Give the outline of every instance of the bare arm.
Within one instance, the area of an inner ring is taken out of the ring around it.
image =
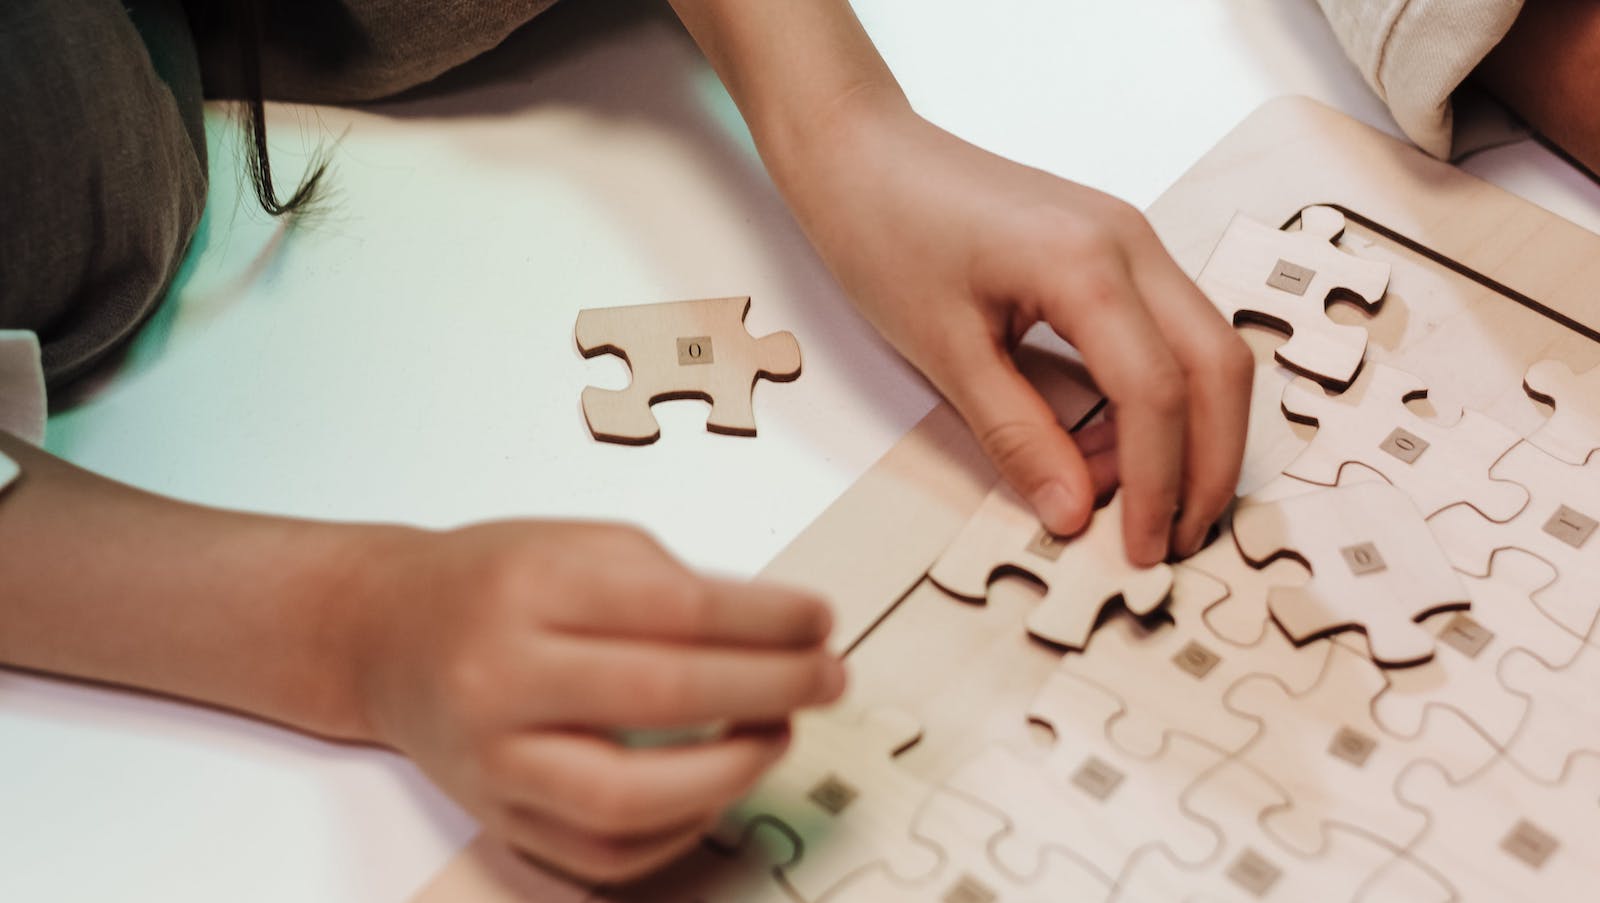
[[[1480,66],[1475,77],[1535,129],[1594,174],[1600,174],[1600,4],[1570,0],[1529,0],[1508,35]]]

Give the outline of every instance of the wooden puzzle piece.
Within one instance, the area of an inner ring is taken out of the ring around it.
[[[1096,633],[1087,654],[1064,657],[1060,669],[1116,697],[1123,709],[1107,724],[1112,741],[1135,756],[1158,756],[1173,734],[1189,734],[1229,753],[1241,749],[1253,736],[1259,725],[1230,711],[1222,702],[1231,685],[1254,673],[1273,673],[1297,692],[1309,688],[1319,676],[1329,648],[1325,642],[1296,647],[1275,630],[1257,639],[1256,645],[1241,647],[1221,642],[1206,625],[1202,613],[1229,592],[1227,587],[1213,577],[1184,565],[1174,566],[1174,588],[1167,612],[1171,622],[1147,627],[1129,617],[1115,617]]]
[[[1262,564],[1285,554],[1305,563],[1312,576],[1304,586],[1273,588],[1267,602],[1274,621],[1298,644],[1349,629],[1365,632],[1373,660],[1384,666],[1406,666],[1428,661],[1434,654],[1435,637],[1416,622],[1442,611],[1468,607],[1469,600],[1456,572],[1435,543],[1427,525],[1405,494],[1383,483],[1364,483],[1325,489],[1271,503],[1243,505],[1234,512],[1233,530],[1240,552],[1253,563]]]
[[[1284,416],[1279,405],[1266,402],[1281,398],[1285,389],[1295,378],[1295,374],[1273,360],[1257,361],[1252,387],[1252,399],[1247,426],[1247,441],[1236,491],[1237,496],[1249,496],[1279,477],[1284,470],[1306,445],[1306,441],[1296,432],[1303,429]]]
[[[1546,360],[1535,364],[1527,370],[1524,379],[1524,387],[1529,396],[1554,406],[1554,413],[1540,428],[1528,437],[1528,441],[1555,457],[1569,464],[1582,465],[1600,446],[1600,365],[1578,374],[1561,361]]]
[[[1185,795],[1185,805],[1198,817],[1220,827],[1225,842],[1218,854],[1199,867],[1184,867],[1160,847],[1138,855],[1119,883],[1119,893],[1112,899],[1129,903],[1188,903],[1195,900],[1280,903],[1311,901],[1380,903],[1442,903],[1452,900],[1451,888],[1430,870],[1407,858],[1401,848],[1340,824],[1328,827],[1324,848],[1310,856],[1285,847],[1262,828],[1261,816],[1289,804],[1282,790],[1247,766],[1231,761],[1204,778]]]
[[[848,874],[881,863],[907,880],[932,874],[939,865],[939,852],[910,836],[908,829],[932,787],[896,765],[892,758],[920,739],[920,725],[900,711],[875,708],[853,720],[836,711],[802,714],[795,719],[793,746],[787,756],[746,798],[726,814],[712,835],[713,842],[727,849],[738,849],[747,837],[751,825],[769,819],[796,837],[800,854],[780,869],[787,885],[801,900],[815,901]]]
[[[611,390],[590,386],[582,393],[582,405],[588,426],[596,439],[626,444],[648,444],[660,437],[659,425],[650,409],[657,401],[698,398],[712,404],[706,427],[712,432],[749,436],[757,432],[751,399],[755,384],[760,377],[782,382],[798,378],[801,368],[800,347],[791,332],[779,332],[755,339],[743,328],[750,301],[747,296],[583,310],[578,315],[575,330],[576,344],[585,358],[611,353],[625,359],[631,371],[631,382],[625,390]]]
[[[1423,626],[1439,638],[1436,657],[1422,666],[1388,671],[1386,687],[1373,705],[1377,720],[1389,733],[1408,738],[1421,732],[1426,708],[1443,705],[1457,711],[1497,745],[1510,744],[1528,711],[1529,698],[1506,688],[1500,677],[1501,663],[1519,648],[1549,662],[1566,662],[1576,653],[1581,641],[1538,612],[1530,596],[1555,579],[1555,571],[1538,558],[1509,548],[1495,553],[1490,574],[1464,578],[1472,604],[1470,611],[1444,613],[1428,619]]]
[[[1302,210],[1300,231],[1277,230],[1238,213],[1233,219],[1197,279],[1198,286],[1234,324],[1257,323],[1288,334],[1288,340],[1276,350],[1276,357],[1286,366],[1335,388],[1350,384],[1364,360],[1368,336],[1364,327],[1334,323],[1325,312],[1332,299],[1351,300],[1370,313],[1377,309],[1387,289],[1391,267],[1346,253],[1334,243],[1346,227],[1344,214],[1331,207],[1315,206]]]
[[[1385,685],[1383,676],[1366,658],[1334,645],[1320,681],[1308,691],[1294,696],[1268,674],[1242,680],[1230,693],[1226,703],[1238,713],[1258,720],[1262,729],[1237,758],[1285,789],[1290,804],[1265,816],[1264,824],[1281,842],[1307,855],[1314,855],[1325,846],[1327,826],[1336,823],[1358,828],[1397,846],[1405,844],[1421,827],[1419,818],[1394,798],[1394,782],[1406,765],[1418,758],[1432,758],[1458,778],[1482,767],[1496,753],[1493,746],[1456,713],[1442,708],[1428,712],[1424,729],[1414,738],[1400,738],[1384,732],[1373,717],[1371,705]]]
[[[1429,519],[1429,525],[1448,555],[1464,572],[1486,573],[1493,553],[1501,548],[1517,548],[1543,559],[1557,574],[1555,581],[1533,594],[1536,607],[1577,637],[1589,636],[1600,612],[1600,594],[1593,590],[1600,582],[1600,538],[1594,535],[1600,523],[1600,455],[1579,466],[1565,463],[1526,441],[1513,447],[1494,466],[1490,475],[1524,485],[1532,500],[1515,519],[1500,525],[1487,520],[1467,504],[1448,508]]]
[[[1406,770],[1397,787],[1400,798],[1426,816],[1426,827],[1409,846],[1411,854],[1448,877],[1463,903],[1498,903],[1521,900],[1543,903],[1586,903],[1595,899],[1600,880],[1600,758],[1582,757],[1559,786],[1544,785],[1529,779],[1504,758],[1464,782],[1454,780],[1434,762],[1418,762]]]
[[[1141,615],[1155,610],[1169,596],[1173,572],[1165,563],[1142,569],[1128,564],[1123,549],[1122,511],[1119,497],[1097,511],[1084,531],[1072,538],[1057,537],[1043,529],[1029,507],[1014,490],[1004,483],[998,485],[935,563],[927,576],[939,587],[956,596],[971,600],[984,600],[991,580],[1008,573],[1022,573],[1044,586],[1044,596],[1027,618],[1027,628],[1034,637],[1071,649],[1083,649],[1103,608],[1119,596],[1128,610]]]
[[[1560,783],[1576,758],[1583,755],[1600,757],[1600,672],[1600,647],[1585,644],[1566,659],[1546,659],[1526,649],[1513,650],[1500,662],[1499,675],[1506,688],[1530,699],[1528,714],[1507,753],[1535,779],[1548,783]]]
[[[1276,587],[1302,585],[1310,578],[1305,568],[1293,561],[1279,560],[1257,567],[1245,560],[1239,552],[1230,525],[1224,527],[1215,540],[1198,553],[1183,562],[1183,567],[1205,573],[1226,586],[1227,594],[1203,610],[1202,617],[1208,629],[1224,642],[1242,647],[1254,646],[1270,635],[1282,636],[1272,624],[1268,604],[1269,593]],[[1314,491],[1313,487],[1305,486],[1304,491]]]
[[[1284,470],[1287,475],[1326,486],[1340,483],[1340,471],[1349,463],[1361,463],[1404,491],[1425,516],[1464,500],[1496,522],[1512,518],[1527,504],[1527,492],[1516,484],[1490,478],[1490,469],[1520,438],[1514,431],[1475,411],[1444,411],[1434,418],[1423,418],[1406,407],[1406,401],[1427,397],[1427,390],[1416,377],[1394,368],[1375,363],[1367,365],[1345,393],[1332,397],[1311,380],[1297,379],[1282,392],[1282,408],[1290,418],[1319,427],[1311,442]]]
[[[1004,815],[978,801],[948,790],[937,790],[928,798],[918,815],[912,834],[941,853],[939,872],[921,881],[906,882],[884,868],[873,868],[851,875],[826,895],[827,903],[925,903],[942,900],[951,903],[1055,903],[1103,900],[1111,885],[1105,876],[1070,857],[1054,853],[1046,858],[1041,871],[1023,881],[999,868],[988,853],[991,844],[1011,829]]]

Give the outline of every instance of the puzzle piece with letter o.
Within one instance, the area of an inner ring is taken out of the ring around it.
[[[575,325],[576,344],[585,358],[611,353],[623,358],[631,370],[631,382],[625,390],[612,390],[589,386],[582,393],[582,406],[588,426],[596,439],[626,444],[645,445],[658,439],[661,431],[650,407],[661,400],[700,399],[711,403],[706,427],[712,432],[749,436],[756,432],[751,392],[760,378],[783,382],[798,378],[802,366],[799,345],[791,332],[779,332],[755,339],[746,330],[743,323],[751,302],[747,296],[583,310]]]
[[[1349,299],[1369,312],[1375,311],[1386,292],[1391,270],[1388,264],[1359,258],[1340,249],[1335,243],[1346,227],[1345,215],[1332,207],[1314,206],[1302,210],[1300,231],[1277,230],[1240,214],[1234,217],[1197,279],[1198,286],[1233,324],[1256,323],[1290,335],[1275,355],[1285,366],[1333,387],[1349,386],[1365,358],[1368,336],[1364,327],[1334,323],[1325,312],[1330,299]]]

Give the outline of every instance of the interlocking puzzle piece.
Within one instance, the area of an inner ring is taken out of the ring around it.
[[[1564,783],[1553,787],[1530,780],[1503,758],[1465,782],[1454,781],[1433,762],[1418,762],[1406,770],[1397,787],[1400,798],[1427,815],[1427,827],[1409,847],[1411,854],[1444,874],[1458,890],[1460,899],[1471,901],[1537,901],[1541,903],[1581,903],[1595,899],[1600,876],[1600,758],[1586,757],[1577,760]]]
[[[1107,725],[1113,742],[1136,756],[1158,756],[1173,734],[1189,734],[1229,753],[1244,747],[1259,725],[1229,710],[1222,702],[1229,688],[1240,679],[1255,673],[1273,673],[1297,691],[1309,688],[1320,674],[1329,648],[1325,642],[1295,648],[1277,630],[1257,639],[1255,646],[1240,647],[1222,642],[1206,627],[1202,614],[1228,593],[1228,586],[1198,570],[1178,564],[1168,613],[1172,622],[1148,627],[1128,617],[1115,617],[1095,634],[1088,654],[1064,657],[1059,668],[1117,698],[1123,709]]]
[[[1286,366],[1331,386],[1348,386],[1362,365],[1368,337],[1364,327],[1338,324],[1326,316],[1326,305],[1335,298],[1353,301],[1370,313],[1377,309],[1387,289],[1391,269],[1387,264],[1363,259],[1344,252],[1334,243],[1346,228],[1345,216],[1332,207],[1314,206],[1301,211],[1301,230],[1292,232],[1274,229],[1240,214],[1235,216],[1198,277],[1197,285],[1233,323],[1257,323],[1288,334],[1288,340],[1276,350],[1276,358]]]
[[[1252,385],[1252,398],[1258,400],[1250,406],[1247,428],[1247,441],[1235,494],[1248,497],[1276,479],[1307,443],[1297,432],[1296,424],[1284,417],[1279,405],[1263,401],[1281,399],[1285,388],[1294,380],[1296,374],[1272,360],[1257,362]]]
[[[1225,759],[1225,753],[1188,736],[1173,735],[1157,757],[1134,757],[1110,742],[1106,730],[1108,720],[1118,709],[1115,700],[1084,694],[1071,674],[1054,673],[1036,697],[1031,718],[1052,731],[1055,740],[1046,753],[1029,757],[996,745],[963,766],[944,783],[947,788],[981,800],[1005,813],[1011,824],[1010,834],[991,848],[1000,867],[1020,880],[1031,880],[1045,869],[1050,851],[1070,856],[1111,877],[1118,873],[1134,852],[1149,844],[1164,843],[1181,861],[1199,863],[1214,852],[1219,842],[1214,829],[1187,815],[1181,808],[1180,796],[1199,776]]]
[[[1600,366],[1577,374],[1562,361],[1546,360],[1533,365],[1524,375],[1524,388],[1531,397],[1555,406],[1553,415],[1527,440],[1553,456],[1570,464],[1582,465],[1600,446]]]
[[[1423,418],[1406,407],[1406,401],[1427,397],[1427,390],[1416,377],[1382,364],[1368,364],[1345,393],[1332,397],[1310,380],[1297,379],[1282,392],[1282,408],[1289,417],[1319,427],[1311,442],[1285,469],[1287,475],[1326,486],[1340,483],[1340,471],[1349,463],[1361,463],[1407,493],[1425,516],[1464,500],[1495,521],[1512,519],[1529,500],[1520,485],[1490,478],[1490,467],[1521,438],[1512,430],[1476,411],[1443,411],[1435,418]]]
[[[1546,659],[1525,649],[1513,650],[1500,662],[1499,676],[1507,688],[1530,699],[1528,715],[1507,753],[1534,778],[1549,783],[1559,783],[1575,759],[1581,755],[1600,757],[1600,662],[1600,647],[1584,644],[1569,658]]]
[[[1258,565],[1287,554],[1305,563],[1312,576],[1304,586],[1273,588],[1267,602],[1274,621],[1298,644],[1350,629],[1365,632],[1373,660],[1385,666],[1416,665],[1433,657],[1435,637],[1416,622],[1442,611],[1467,607],[1470,602],[1457,574],[1436,544],[1428,526],[1404,492],[1382,483],[1364,483],[1327,489],[1274,502],[1241,506],[1234,514],[1233,531],[1243,557]]]
[[[765,819],[777,823],[797,839],[800,855],[780,868],[785,881],[802,900],[816,900],[848,874],[879,863],[910,881],[933,873],[939,865],[938,851],[912,837],[907,830],[932,787],[899,767],[892,759],[920,738],[920,726],[897,709],[875,709],[852,721],[835,712],[806,713],[796,717],[793,745],[788,755],[741,803],[727,813],[711,838],[725,849],[738,849],[752,825]]]
[[[1010,830],[1006,817],[989,806],[958,793],[940,789],[929,797],[912,828],[918,838],[941,852],[941,866],[937,874],[921,881],[909,882],[897,878],[887,869],[873,868],[851,876],[826,895],[828,903],[1004,903],[1055,903],[1102,900],[1110,889],[1109,879],[1074,859],[1056,853],[1047,857],[1041,872],[1021,882],[998,867],[989,854],[990,844]]]
[[[1128,610],[1141,615],[1155,610],[1169,596],[1173,572],[1165,563],[1142,569],[1127,563],[1123,547],[1122,510],[1119,497],[1095,513],[1086,529],[1072,538],[1058,537],[1044,530],[1028,506],[1013,489],[1002,483],[993,490],[929,571],[929,578],[946,592],[970,600],[984,600],[991,579],[1009,572],[1020,572],[1045,586],[1044,596],[1027,618],[1028,631],[1037,638],[1072,649],[1083,649],[1103,608],[1119,596]]]
[[[1203,572],[1226,586],[1227,594],[1203,610],[1202,617],[1207,627],[1220,639],[1235,646],[1248,647],[1255,645],[1270,635],[1281,636],[1280,632],[1272,626],[1268,606],[1268,595],[1275,587],[1303,585],[1309,576],[1304,567],[1289,560],[1271,561],[1260,567],[1252,566],[1239,552],[1230,525],[1224,528],[1213,542],[1183,563],[1183,567]],[[1306,485],[1304,491],[1315,491],[1315,487]]]
[[[1230,762],[1205,777],[1185,794],[1185,804],[1196,816],[1218,826],[1226,842],[1218,854],[1199,867],[1184,867],[1159,847],[1138,855],[1119,883],[1119,893],[1112,899],[1129,903],[1189,903],[1196,900],[1280,903],[1311,901],[1358,901],[1365,903],[1443,903],[1454,899],[1450,887],[1431,871],[1406,857],[1401,848],[1342,825],[1329,826],[1325,846],[1311,857],[1285,847],[1262,828],[1261,815],[1284,807],[1289,801],[1273,783],[1241,763]]]
[[[1383,731],[1373,718],[1371,706],[1386,682],[1366,658],[1334,645],[1320,681],[1308,691],[1294,696],[1268,674],[1242,680],[1229,694],[1226,704],[1242,715],[1258,719],[1262,730],[1236,758],[1283,787],[1290,802],[1286,807],[1266,814],[1264,824],[1281,842],[1307,855],[1314,855],[1325,846],[1327,826],[1336,823],[1358,828],[1399,847],[1405,845],[1421,828],[1420,816],[1400,804],[1393,792],[1395,781],[1406,765],[1418,758],[1432,758],[1458,779],[1485,765],[1496,749],[1455,712],[1444,709],[1429,710],[1424,730],[1415,738],[1399,738]]]
[[[1566,662],[1576,653],[1581,641],[1541,614],[1530,597],[1555,578],[1555,572],[1539,558],[1509,548],[1496,553],[1489,575],[1467,577],[1465,581],[1472,604],[1470,612],[1450,612],[1428,619],[1423,626],[1439,637],[1436,657],[1422,666],[1388,672],[1388,684],[1376,701],[1373,712],[1384,729],[1399,736],[1414,736],[1421,731],[1425,709],[1444,705],[1458,712],[1498,745],[1510,744],[1528,711],[1529,699],[1507,688],[1500,677],[1502,662],[1521,648],[1548,662]]]
[[[1491,523],[1467,505],[1450,507],[1430,518],[1428,525],[1457,566],[1470,573],[1486,573],[1492,553],[1503,548],[1517,548],[1544,559],[1558,574],[1554,582],[1535,593],[1534,604],[1557,623],[1580,637],[1590,636],[1600,610],[1600,594],[1593,590],[1600,582],[1600,538],[1595,535],[1600,524],[1600,455],[1579,466],[1565,463],[1526,441],[1510,449],[1493,468],[1490,475],[1524,485],[1532,500],[1516,518],[1504,524]]]
[[[576,344],[585,358],[611,353],[622,357],[631,369],[631,384],[624,390],[611,390],[590,386],[582,393],[582,405],[588,426],[596,439],[626,444],[648,444],[660,437],[659,425],[649,408],[658,401],[689,398],[705,400],[712,404],[706,426],[712,432],[750,436],[756,433],[751,394],[759,377],[782,382],[798,378],[801,368],[800,347],[791,332],[779,332],[755,339],[743,328],[750,301],[747,296],[584,310],[579,313],[575,329]]]

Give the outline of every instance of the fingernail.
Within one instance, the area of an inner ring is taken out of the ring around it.
[[[823,685],[823,701],[830,702],[839,698],[845,688],[847,677],[843,662],[837,658],[830,657],[825,670]]]
[[[1077,506],[1071,492],[1060,482],[1049,482],[1035,491],[1030,499],[1037,515],[1044,526],[1053,533],[1065,535],[1073,531],[1077,525]]]

